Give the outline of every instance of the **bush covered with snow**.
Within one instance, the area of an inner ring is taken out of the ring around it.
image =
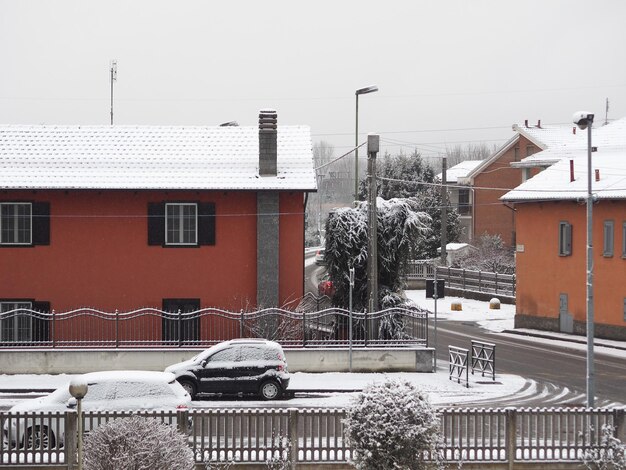
[[[178,432],[174,426],[161,423],[155,419],[136,416],[113,420],[95,429],[85,438],[84,449],[84,470],[190,470],[195,467],[193,453],[187,444],[185,436]]]
[[[600,446],[586,450],[582,460],[587,469],[592,470],[622,470],[626,469],[626,444],[621,442],[615,435],[615,428],[610,425],[604,425],[601,430]]]
[[[501,274],[515,274],[515,259],[513,249],[506,246],[500,235],[490,235],[486,233],[480,236],[476,244],[477,249],[458,259],[453,263],[453,267],[471,270],[493,272]]]
[[[413,470],[442,467],[438,457],[437,447],[441,441],[438,416],[424,392],[414,385],[404,380],[390,380],[370,385],[358,396],[353,406],[348,409],[345,422],[353,454],[351,461],[358,470]]]

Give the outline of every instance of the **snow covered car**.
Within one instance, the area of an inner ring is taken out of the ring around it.
[[[84,374],[74,379],[88,385],[88,392],[82,400],[82,411],[147,411],[158,410],[173,411],[190,408],[191,397],[175,379],[172,373],[141,371],[104,371]],[[5,420],[3,428],[3,446],[14,448],[18,444],[30,448],[53,448],[64,443],[64,418],[57,419],[47,413],[63,412],[76,407],[76,399],[70,395],[68,383],[44,397],[22,401],[10,409],[9,413],[27,413],[27,415]],[[85,420],[85,431],[89,431],[91,420]]]
[[[200,394],[211,394],[244,395],[248,394],[259,395],[266,400],[270,400],[278,398],[284,394],[289,384],[290,379],[286,358],[281,346],[276,342],[260,339],[238,339],[220,343],[200,353],[189,360],[167,367],[164,371],[174,373],[176,378],[189,394],[194,397]]]

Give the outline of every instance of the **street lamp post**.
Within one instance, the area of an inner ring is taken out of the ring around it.
[[[70,382],[69,389],[70,394],[76,399],[77,405],[77,415],[78,453],[78,470],[82,470],[83,466],[83,431],[82,408],[82,400],[88,392],[88,384],[79,378],[78,379],[74,379]],[[70,451],[74,451],[71,448]]]
[[[366,87],[355,90],[357,91],[355,93],[356,101],[356,113],[355,136],[355,179],[354,200],[357,201],[358,199],[358,157],[359,135],[358,128],[359,106],[359,95],[371,93],[378,91],[378,87],[375,85]]]
[[[587,238],[586,261],[587,271],[586,280],[586,317],[587,349],[586,368],[587,372],[586,383],[587,407],[593,407],[595,398],[594,345],[594,317],[593,294],[593,258],[592,239],[593,219],[592,168],[591,156],[592,152],[592,127],[594,116],[592,113],[582,111],[574,114],[573,119],[574,123],[582,130],[587,129],[588,133],[587,158],[587,189],[586,208]]]

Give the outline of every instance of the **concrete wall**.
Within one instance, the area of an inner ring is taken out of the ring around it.
[[[169,365],[189,359],[198,353],[198,349],[162,350],[134,350],[130,349],[108,350],[4,350],[0,351],[0,374],[75,374],[101,370],[162,370]],[[387,349],[378,348],[374,349],[353,349],[353,372],[433,372],[433,348],[395,348]],[[290,349],[285,351],[290,372],[347,372],[349,367],[348,349]]]

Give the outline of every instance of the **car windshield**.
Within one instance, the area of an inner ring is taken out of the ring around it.
[[[199,362],[205,359],[221,348],[223,346],[217,345],[215,345],[210,348],[203,351],[198,354],[192,358],[192,361],[197,362]]]

